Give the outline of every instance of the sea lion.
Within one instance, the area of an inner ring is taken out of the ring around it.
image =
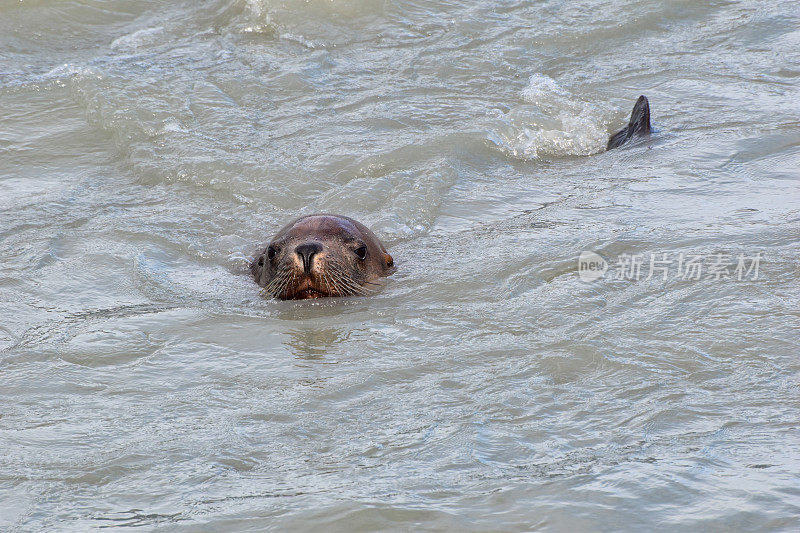
[[[648,136],[651,132],[649,103],[647,98],[642,94],[635,103],[628,126],[610,137],[607,146],[608,150],[618,147],[635,137]]]
[[[381,285],[379,278],[390,275],[394,270],[394,263],[384,246],[367,227],[348,217],[330,214],[316,214],[301,217],[282,228],[256,257],[251,264],[251,273],[266,295],[286,300],[373,294]]]

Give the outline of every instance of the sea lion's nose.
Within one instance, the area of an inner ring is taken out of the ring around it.
[[[301,244],[295,248],[295,252],[299,255],[303,262],[304,269],[305,273],[309,273],[311,268],[311,262],[314,255],[322,251],[322,245],[315,242]]]

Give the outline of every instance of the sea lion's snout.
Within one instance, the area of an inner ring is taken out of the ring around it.
[[[321,244],[317,242],[310,242],[299,245],[295,248],[295,252],[299,257],[302,262],[304,274],[308,275],[311,273],[313,257],[320,253],[323,248]]]

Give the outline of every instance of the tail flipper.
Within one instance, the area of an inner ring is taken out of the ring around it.
[[[606,150],[609,150],[620,146],[632,138],[638,136],[644,136],[649,135],[651,131],[649,102],[643,94],[638,99],[633,109],[628,126],[610,137]]]

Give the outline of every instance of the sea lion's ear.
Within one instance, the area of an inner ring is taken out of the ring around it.
[[[260,275],[264,265],[264,254],[258,254],[251,263],[250,267],[251,273],[254,277],[258,278]]]
[[[385,263],[387,267],[392,267],[393,265],[393,259],[391,255],[385,252],[384,253],[383,255]]]

